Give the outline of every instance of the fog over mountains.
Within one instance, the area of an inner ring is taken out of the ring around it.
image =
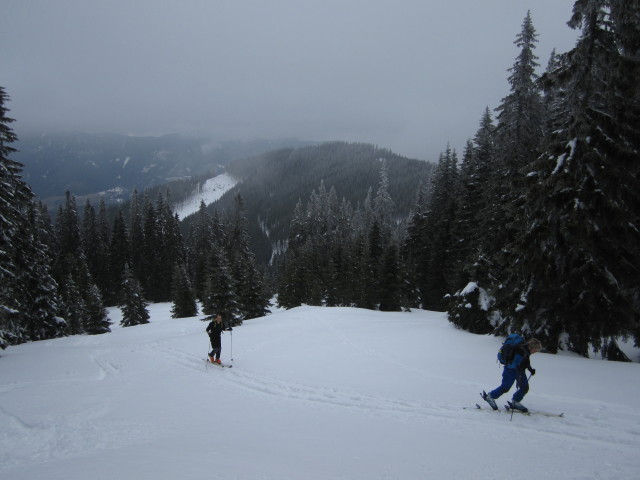
[[[63,199],[66,189],[78,197],[96,195],[104,191],[106,203],[127,200],[131,191],[136,187],[139,191],[175,180],[202,176],[206,178],[221,172],[229,162],[283,147],[294,147],[310,144],[295,139],[283,140],[264,140],[260,139],[218,142],[208,139],[169,135],[157,137],[136,137],[114,134],[94,134],[82,133],[50,134],[45,133],[38,135],[20,135],[14,159],[24,164],[23,177],[37,195],[48,205],[56,205],[56,200]]]

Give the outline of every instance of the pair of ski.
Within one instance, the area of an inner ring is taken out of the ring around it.
[[[513,407],[512,402],[508,401],[504,408],[504,412],[513,414],[514,412],[529,416],[534,415],[539,415],[549,417],[553,417],[557,418],[564,417],[564,413],[557,414],[555,413],[535,411],[534,412],[527,410],[524,411],[520,409]],[[475,410],[486,410],[481,407],[477,402],[475,405]],[[498,409],[494,410],[498,412],[503,412],[503,410]],[[484,399],[482,392],[480,396]],[[469,409],[469,407],[464,407],[465,409]],[[494,412],[493,408],[490,410]]]
[[[229,364],[213,362],[208,358],[206,358],[205,361],[208,365],[209,364],[222,368],[231,368],[234,366],[230,364]]]
[[[519,413],[526,416],[539,415],[548,417],[552,417],[559,418],[564,417],[564,413],[558,413],[560,414],[555,413],[536,411],[530,411],[524,412],[520,410],[512,408],[508,405],[504,405],[504,410],[497,409],[496,412],[512,413],[514,412]],[[489,409],[483,409],[480,405],[476,403],[474,407],[464,407],[464,409],[485,410]],[[492,408],[488,410],[494,411]]]

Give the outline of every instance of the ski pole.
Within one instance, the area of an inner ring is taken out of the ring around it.
[[[208,370],[209,358],[209,341],[208,343],[206,357],[206,363],[205,361],[206,370]]]
[[[230,333],[231,337],[231,341],[230,350],[231,356],[230,361],[233,362],[233,330],[231,330]]]

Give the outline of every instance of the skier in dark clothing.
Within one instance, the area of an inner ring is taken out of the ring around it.
[[[223,330],[231,330],[231,328],[225,329],[223,325],[222,318],[221,314],[217,314],[215,318],[210,322],[206,329],[210,339],[212,350],[209,354],[209,360],[213,363],[221,364],[220,356],[221,352],[221,334]]]
[[[530,360],[530,355],[540,351],[542,347],[538,339],[533,338],[525,343],[516,347],[514,351],[513,360],[504,366],[501,385],[488,393],[483,392],[483,397],[495,411],[498,409],[495,399],[499,398],[503,394],[509,391],[516,381],[517,389],[510,403],[511,407],[520,411],[527,412],[527,408],[520,403],[529,390],[529,384],[526,372],[527,368],[533,376],[536,371],[531,367]]]

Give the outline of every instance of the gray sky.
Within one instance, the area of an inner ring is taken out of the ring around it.
[[[495,108],[509,92],[508,71],[519,52],[514,43],[528,9],[540,39],[536,50],[543,71],[553,47],[560,53],[572,49],[578,34],[567,26],[574,0],[203,0],[0,0],[0,84],[7,90],[15,134],[37,130],[73,130],[148,135],[175,133],[225,139],[298,137],[303,140],[341,140],[373,143],[410,157],[434,160],[449,142],[460,154],[467,139],[475,134],[485,107]]]

